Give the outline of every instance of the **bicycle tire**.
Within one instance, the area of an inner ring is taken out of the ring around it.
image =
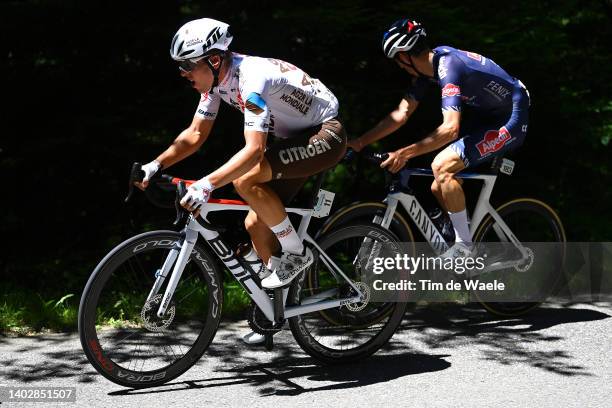
[[[121,243],[108,253],[95,268],[86,285],[81,298],[78,316],[78,328],[81,344],[88,360],[97,371],[112,382],[126,387],[139,388],[156,386],[167,382],[181,375],[199,360],[210,344],[218,328],[223,302],[223,285],[218,265],[207,251],[197,244],[193,249],[189,264],[195,265],[194,275],[206,283],[209,295],[206,299],[206,313],[201,331],[186,353],[168,366],[152,370],[141,371],[124,367],[120,362],[114,360],[114,349],[101,345],[96,324],[98,313],[98,302],[112,275],[125,264],[156,249],[164,250],[169,249],[184,237],[176,231],[159,230],[140,234]],[[180,279],[186,279],[184,275]]]
[[[505,222],[510,215],[519,211],[530,211],[544,217],[555,237],[549,242],[557,242],[565,244],[566,240],[565,232],[561,221],[555,211],[545,203],[539,200],[531,198],[519,198],[508,202],[495,209]],[[479,300],[479,303],[489,312],[495,315],[507,317],[517,316],[525,314],[539,306],[543,302],[489,302]],[[494,219],[488,214],[480,224],[474,237],[474,242],[478,243],[482,241],[494,224]],[[551,294],[555,291],[561,280],[561,273],[559,273],[551,283],[549,289]],[[559,258],[558,263],[559,271],[564,261],[565,249],[562,245],[562,252]],[[516,237],[522,242],[530,242],[519,236]]]
[[[384,346],[393,335],[401,323],[408,304],[404,302],[392,302],[390,312],[385,315],[389,318],[376,334],[362,345],[348,350],[337,350],[320,343],[317,337],[313,336],[306,327],[304,314],[289,319],[290,329],[301,348],[314,358],[324,363],[331,364],[338,364],[351,362],[363,359],[374,353]],[[387,230],[375,224],[348,224],[339,227],[320,237],[317,241],[318,245],[324,250],[345,239],[363,239],[372,231],[381,235],[392,242],[398,243],[396,236]],[[292,282],[288,298],[294,304],[299,304],[301,292],[305,282],[307,273]],[[358,330],[362,325],[350,329]],[[312,315],[320,312],[314,312]]]

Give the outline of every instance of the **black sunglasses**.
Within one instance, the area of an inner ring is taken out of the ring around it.
[[[193,71],[200,61],[194,62],[190,60],[184,60],[182,61],[178,61],[179,69],[184,72],[189,72]]]

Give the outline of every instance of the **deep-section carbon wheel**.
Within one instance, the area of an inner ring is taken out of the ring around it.
[[[529,254],[529,259],[522,264],[512,268],[491,272],[487,279],[492,280],[497,276],[503,276],[503,280],[511,279],[515,286],[523,286],[526,294],[530,294],[530,298],[525,301],[507,302],[495,302],[481,301],[482,305],[491,313],[502,316],[517,316],[528,312],[539,305],[544,298],[554,292],[560,280],[565,253],[566,236],[561,221],[553,209],[543,202],[529,198],[521,198],[509,202],[501,206],[496,210],[520,242],[526,246]],[[499,243],[504,234],[491,216],[487,216],[481,223],[474,237],[475,243]],[[536,291],[541,301],[531,301]]]
[[[81,299],[78,322],[81,342],[87,358],[97,371],[113,382],[128,387],[148,387],[162,384],[182,374],[200,358],[212,340],[219,324],[223,299],[223,289],[221,275],[217,265],[207,251],[196,245],[186,266],[165,315],[158,318],[157,312],[169,280],[169,275],[156,295],[147,300],[156,278],[171,250],[176,249],[183,241],[181,234],[173,231],[153,231],[136,236],[118,245],[96,267],[86,286]]]
[[[327,363],[342,363],[362,359],[372,354],[386,344],[402,321],[407,305],[404,301],[377,302],[366,298],[365,302],[357,303],[305,314],[289,319],[291,329],[294,336],[302,348],[314,358]],[[376,256],[394,256],[404,251],[396,236],[390,232],[374,224],[348,224],[337,228],[319,238],[316,242],[353,282],[362,282],[367,270],[366,265]],[[317,251],[313,249],[315,260],[312,267],[292,284],[288,299],[288,304],[299,305],[306,299],[320,296],[326,299],[350,297],[354,292],[350,285],[333,273]],[[359,284],[360,289],[365,285]]]

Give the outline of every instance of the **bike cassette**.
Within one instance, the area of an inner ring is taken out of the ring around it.
[[[519,272],[525,272],[529,270],[533,264],[534,260],[534,254],[533,250],[527,247],[525,247],[525,248],[527,252],[527,259],[526,259],[519,264],[514,266],[514,269]]]
[[[363,282],[354,282],[355,286],[362,292],[363,298],[359,301],[354,303],[350,303],[345,305],[347,309],[353,312],[357,312],[362,310],[366,307],[369,302],[370,298],[370,290],[368,286]],[[353,292],[355,291],[350,291]]]
[[[145,328],[153,332],[161,332],[166,330],[172,322],[176,314],[175,305],[171,302],[170,306],[166,311],[165,315],[160,319],[157,315],[158,310],[163,298],[163,294],[158,294],[146,302],[141,311],[140,315]]]
[[[249,326],[254,332],[263,335],[275,334],[281,330],[283,326],[283,323],[274,323],[268,320],[263,313],[255,303],[251,303],[248,310],[248,314],[247,318]]]

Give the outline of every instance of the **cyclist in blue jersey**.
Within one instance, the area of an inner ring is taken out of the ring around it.
[[[443,257],[465,256],[471,252],[472,243],[468,225],[464,192],[460,182],[453,176],[463,169],[479,165],[520,146],[526,136],[528,121],[529,93],[521,81],[511,76],[492,60],[476,53],[445,46],[430,49],[427,44],[425,28],[418,22],[408,19],[397,20],[384,34],[382,43],[385,56],[393,60],[413,78],[412,85],[403,97],[398,107],[375,126],[360,137],[348,142],[348,146],[358,151],[368,144],[385,137],[400,128],[409,119],[427,90],[428,83],[435,82],[440,86],[443,123],[424,139],[389,153],[389,158],[380,165],[394,173],[403,168],[408,160],[444,147],[435,157],[431,166],[435,177],[431,189],[441,206],[448,212],[455,231],[456,242]]]

